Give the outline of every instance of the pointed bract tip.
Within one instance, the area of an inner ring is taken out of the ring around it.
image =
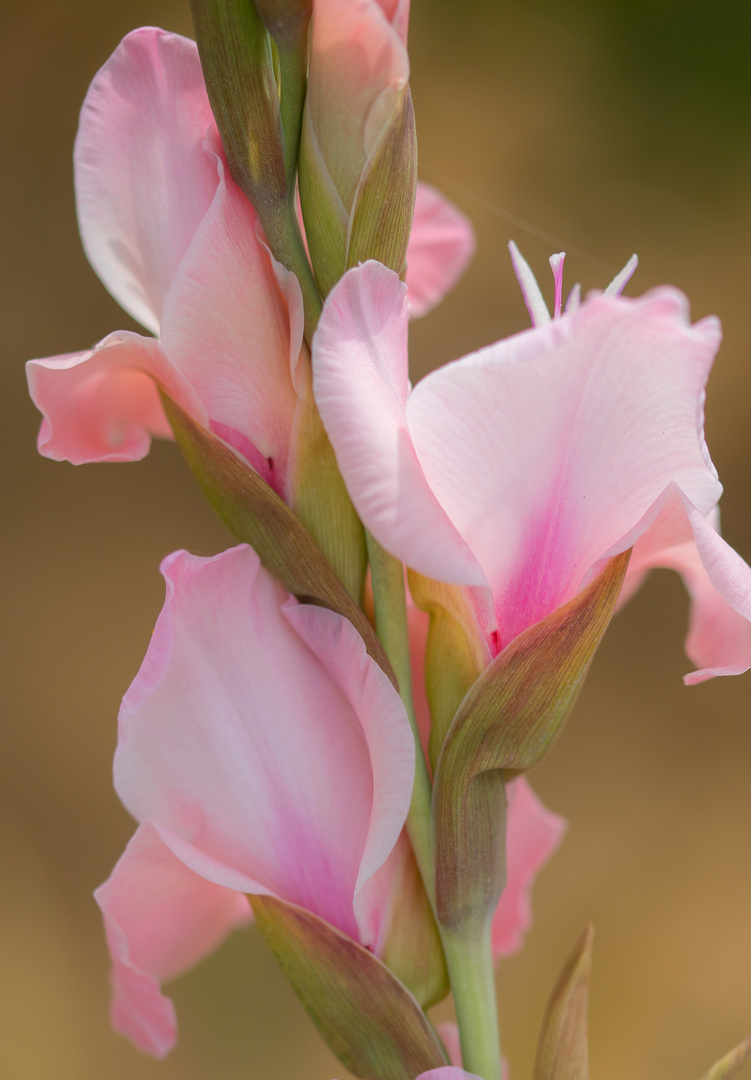
[[[549,1000],[543,1022],[533,1076],[533,1080],[588,1080],[588,1043],[587,1028],[588,994],[594,931],[592,924],[588,924],[569,955],[559,975]]]
[[[704,1076],[701,1080],[731,1080],[751,1056],[751,1034],[715,1064]]]
[[[575,944],[568,958],[561,975],[561,981],[564,977],[573,978],[588,978],[590,974],[595,930],[593,923],[588,923]]]

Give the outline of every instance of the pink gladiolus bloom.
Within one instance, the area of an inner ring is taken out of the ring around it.
[[[246,894],[270,894],[309,910],[377,953],[381,945],[389,888],[389,858],[402,832],[410,802],[414,771],[414,741],[402,702],[387,677],[367,655],[359,635],[345,619],[327,610],[298,604],[264,571],[252,549],[241,545],[209,560],[178,552],[163,562],[168,594],[141,670],[123,700],[114,770],[117,793],[140,825],[108,881],[97,890],[113,964],[113,1025],[145,1051],[163,1057],[176,1040],[173,1004],[161,994],[159,983],[189,968],[251,914]]]
[[[289,502],[294,488],[296,425],[309,392],[309,355],[303,342],[302,303],[297,281],[269,256],[254,210],[231,179],[206,94],[196,47],[191,40],[148,27],[129,34],[96,76],[84,101],[75,150],[75,177],[79,222],[85,250],[95,271],[123,308],[157,338],[124,331],[111,334],[89,351],[28,362],[30,393],[44,417],[38,441],[41,454],[71,462],[136,460],[147,454],[152,436],[171,437],[156,386],[157,381],[192,417],[227,441]],[[418,314],[436,303],[461,273],[472,251],[472,231],[462,215],[430,188],[420,190],[413,237],[415,255],[408,279]]]
[[[702,436],[704,388],[720,339],[719,321],[710,317],[691,326],[685,296],[666,286],[637,299],[593,293],[579,306],[575,294],[565,315],[537,319],[539,325],[434,371],[411,390],[407,372],[407,305],[404,287],[390,270],[371,262],[349,271],[328,297],[313,347],[315,396],[353,502],[366,526],[386,549],[426,576],[467,588],[489,660],[513,638],[575,595],[612,556],[633,547],[625,593],[631,592],[651,566],[669,566],[682,572],[694,602],[687,651],[700,670],[686,677],[689,683],[751,667],[751,568],[719,537],[715,508],[722,491]]]

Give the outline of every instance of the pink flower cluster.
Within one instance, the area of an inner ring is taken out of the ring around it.
[[[688,683],[751,667],[751,570],[719,535],[717,509],[721,489],[703,438],[703,392],[721,334],[715,318],[691,324],[685,297],[668,287],[631,300],[619,295],[623,282],[561,308],[562,258],[555,259],[556,308],[552,319],[526,263],[513,253],[535,326],[433,372],[412,389],[408,377],[407,323],[436,304],[461,276],[474,247],[467,220],[435,190],[419,185],[405,279],[373,260],[350,269],[330,290],[310,351],[304,340],[302,296],[296,278],[273,258],[251,203],[231,178],[192,41],[144,28],[128,36],[96,76],[83,107],[75,154],[79,226],[91,264],[114,297],[152,336],[119,330],[85,352],[28,362],[30,393],[43,415],[39,452],[73,462],[137,460],[148,452],[151,436],[171,437],[159,390],[230,448],[295,509],[300,475],[302,414],[315,401],[358,516],[383,548],[423,576],[461,589],[474,648],[488,665],[514,638],[577,595],[613,556],[632,549],[623,597],[630,595],[653,565],[680,571],[693,600],[687,652],[698,668]],[[206,560],[178,551],[163,562],[168,595],[142,667],[122,703],[115,766],[116,791],[139,825],[110,878],[97,890],[113,964],[113,1024],[146,1051],[161,1057],[177,1038],[173,1006],[159,986],[191,966],[252,916],[248,896],[273,896],[312,913],[377,955],[384,955],[415,772],[415,742],[403,701],[345,617],[290,597],[246,544]],[[354,5],[316,0],[309,98],[303,133],[338,190],[345,222],[369,146],[364,123],[360,156],[342,156],[350,115],[375,116],[405,82],[407,3],[358,3],[371,22],[350,27]],[[518,950],[530,921],[531,885],[565,829],[520,776],[509,785],[508,882],[491,925],[494,957]],[[417,706],[424,734],[431,722],[421,685],[428,616],[414,610],[411,619]],[[454,1066],[425,1073],[417,1080],[472,1080]]]

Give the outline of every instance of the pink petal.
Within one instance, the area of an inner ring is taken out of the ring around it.
[[[719,675],[739,674],[751,668],[751,568],[720,536],[711,519],[704,518],[677,487],[672,485],[652,510],[648,526],[636,543],[631,560],[634,574],[641,575],[648,568],[660,566],[674,569],[681,573],[692,600],[690,625],[686,646],[687,655],[701,669],[685,676],[683,681],[691,685]]]
[[[269,892],[312,911],[357,939],[360,929],[352,906],[356,893],[386,857],[404,823],[411,793],[413,759],[406,714],[397,715],[397,696],[370,660],[350,624],[332,613],[310,607],[302,613],[260,565],[256,554],[241,546],[207,561],[177,552],[162,564],[169,592],[142,669],[123,700],[115,768],[116,790],[137,819],[149,818],[173,835],[168,846],[190,868],[215,882],[251,892]]]
[[[521,948],[524,935],[532,924],[531,901],[531,889],[540,870],[559,846],[567,826],[565,819],[547,810],[540,801],[525,778],[519,777],[507,786],[508,809],[507,828],[507,882],[492,921],[492,948],[495,959],[513,954]]]
[[[27,375],[31,397],[44,416],[38,439],[39,453],[55,460],[68,460],[75,464],[94,461],[134,461],[147,455],[152,435],[171,438],[171,430],[164,414],[157,388],[157,381],[196,421],[205,422],[203,411],[193,392],[171,365],[154,339],[123,331],[111,334],[91,350],[76,354],[28,361]]]
[[[74,156],[79,225],[87,257],[105,285],[126,311],[151,331],[157,334],[164,299],[178,267],[199,224],[208,209],[216,188],[216,171],[201,147],[207,130],[214,127],[195,44],[187,39],[149,27],[128,34],[93,80],[82,109]]]
[[[407,271],[406,278],[412,318],[420,317],[436,306],[455,285],[464,272],[475,250],[475,236],[469,220],[450,202],[434,188],[420,182],[417,186],[417,191],[412,228],[407,253]]]
[[[410,0],[377,0],[384,14],[406,48],[407,44],[408,26],[408,22],[410,10]]]
[[[405,408],[409,392],[407,365],[408,308],[405,286],[383,265],[371,261],[348,272],[329,294],[313,343],[314,392],[316,400],[351,498],[370,531],[387,549],[427,575],[454,583],[486,583],[476,561],[430,488],[410,437]]]
[[[470,1074],[463,1069],[452,1065],[453,1066],[446,1066],[431,1070],[420,1075],[416,1080],[482,1080],[475,1074]]]
[[[310,70],[306,106],[318,146],[346,212],[350,212],[364,165],[408,81],[409,64],[405,46],[408,4],[373,0],[316,0],[312,28]]]
[[[462,1059],[460,1039],[458,1025],[453,1022],[442,1022],[436,1025],[436,1029],[443,1043],[448,1055],[449,1059],[453,1066],[460,1070],[462,1063]]]
[[[283,496],[288,495],[290,458],[300,397],[308,392],[307,350],[301,368],[302,334],[301,300],[296,279],[276,265],[257,233],[257,221],[251,205],[224,175],[224,165],[216,146],[212,158],[218,177],[215,195],[176,274],[163,308],[161,347],[153,340],[126,333],[111,335],[90,352],[29,363],[31,394],[46,417],[40,437],[40,451],[50,456],[77,461],[134,459],[147,454],[151,435],[171,436],[151,374],[198,421],[231,444]]]
[[[293,428],[298,399],[291,377],[303,346],[301,320],[295,318],[295,335],[291,336],[291,317],[267,248],[258,238],[256,215],[250,203],[226,174],[217,135],[206,141],[218,178],[216,193],[178,269],[166,299],[162,316],[161,339],[165,352],[195,390],[210,417],[212,429],[235,446],[280,494],[284,493]],[[286,281],[290,295],[299,286]]]
[[[246,896],[214,885],[186,869],[162,842],[152,823],[146,822],[139,827],[109,879],[96,890],[95,897],[103,913],[108,944],[112,959],[112,1025],[144,1051],[163,1058],[175,1044],[177,1030],[173,1003],[161,994],[158,983],[184,972],[213,950],[230,930],[247,922],[251,914]]]
[[[686,653],[699,670],[683,677],[688,686],[716,676],[741,674],[751,668],[751,569],[729,545],[710,529],[698,515],[692,516],[692,525],[697,544],[698,561],[690,550],[675,555],[674,567],[681,572],[692,600],[690,625],[685,647]]]
[[[290,603],[283,608],[287,619],[317,657],[350,706],[359,723],[367,745],[372,773],[372,810],[355,887],[354,907],[360,929],[360,940],[370,946],[379,931],[385,897],[380,892],[365,889],[369,882],[383,865],[399,840],[410,806],[415,766],[415,751],[413,737],[402,701],[388,678],[366,653],[362,639],[349,622],[334,613],[313,606]],[[329,752],[336,753],[337,747],[332,747]],[[342,758],[342,768],[348,763]]]

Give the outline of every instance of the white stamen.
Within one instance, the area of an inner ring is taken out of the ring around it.
[[[562,290],[563,268],[565,257],[565,252],[550,255],[549,261],[554,278],[555,287],[554,310],[554,319],[560,318],[562,301]]]
[[[619,296],[637,268],[638,264],[638,256],[633,254],[621,271],[616,276],[604,290],[604,295],[611,296]]]
[[[510,241],[508,245],[515,274],[521,289],[524,301],[534,326],[543,325],[551,321],[551,317],[539,286],[531,269],[514,242]]]
[[[564,309],[566,313],[572,313],[579,309],[581,301],[581,288],[579,283],[576,283],[571,290],[567,299]]]

